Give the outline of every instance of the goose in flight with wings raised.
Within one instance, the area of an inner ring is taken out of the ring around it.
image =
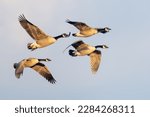
[[[27,48],[28,46],[28,49],[34,50],[38,48],[42,48],[50,45],[56,42],[59,38],[63,38],[68,37],[70,36],[70,32],[69,34],[64,33],[55,37],[53,37],[44,33],[43,31],[33,24],[26,19],[24,15],[20,15],[19,17],[19,21],[21,25],[27,32],[27,33],[36,41],[32,43],[28,43]]]
[[[80,32],[79,32],[72,34],[73,36],[78,37],[88,37],[94,35],[98,33],[104,33],[102,34],[109,32],[110,29],[111,31],[111,29],[107,27],[103,28],[94,28],[87,25],[86,23],[73,21],[67,20],[66,21],[66,22],[76,27]]]
[[[52,75],[46,66],[42,63],[39,61],[44,61],[48,62],[46,61],[51,61],[51,60],[47,58],[45,59],[30,58],[26,59],[21,60],[19,63],[14,63],[15,73],[15,75],[17,78],[21,78],[20,77],[23,73],[24,68],[31,68],[37,72],[47,80],[51,83],[54,84],[56,81],[53,77]]]
[[[101,60],[101,51],[96,49],[99,48],[104,48],[102,49],[109,48],[105,45],[103,45],[91,46],[87,44],[85,44],[82,40],[78,40],[80,41],[77,41],[68,46],[65,50],[71,46],[72,46],[76,49],[74,50],[70,49],[69,51],[69,55],[71,55],[73,57],[79,56],[83,56],[87,55],[91,58],[90,59],[91,70],[93,74],[96,73],[99,67]]]

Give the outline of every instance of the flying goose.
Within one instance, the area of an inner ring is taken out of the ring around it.
[[[19,63],[14,63],[15,72],[15,76],[18,78],[20,78],[20,77],[23,73],[24,68],[31,68],[35,70],[37,72],[47,80],[51,83],[54,84],[56,81],[53,77],[51,73],[49,71],[47,67],[42,63],[39,61],[44,61],[48,62],[46,61],[51,61],[51,60],[47,58],[45,59],[30,58],[26,59],[21,60]]]
[[[79,56],[83,56],[87,55],[91,58],[90,59],[91,70],[93,74],[96,73],[99,67],[101,60],[101,51],[96,49],[99,48],[104,48],[102,49],[109,48],[105,45],[103,45],[91,46],[87,44],[85,44],[82,40],[78,40],[80,41],[77,41],[68,46],[64,51],[71,46],[72,46],[76,49],[75,50],[71,50],[70,48],[69,52],[69,56],[70,55],[73,57]]]
[[[69,34],[64,33],[55,37],[53,37],[44,33],[43,31],[33,24],[26,19],[24,15],[20,15],[19,18],[18,18],[21,25],[27,32],[35,41],[36,42],[30,43],[29,42],[27,46],[29,50],[30,48],[32,51],[38,48],[42,48],[50,45],[54,43],[60,38],[65,38],[70,36],[70,32]]]
[[[109,32],[110,29],[111,31],[111,29],[107,27],[103,28],[94,28],[89,26],[85,23],[81,22],[71,21],[68,19],[67,18],[66,22],[74,26],[79,30],[80,30],[80,32],[72,34],[73,36],[78,37],[88,37],[98,33],[104,33],[102,34]]]

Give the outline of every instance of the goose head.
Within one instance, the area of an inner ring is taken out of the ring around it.
[[[47,62],[52,60],[48,58],[47,58],[44,60]]]
[[[64,38],[69,37],[71,33],[70,31],[69,34],[63,33],[62,36]]]
[[[105,49],[110,48],[108,46],[104,45],[102,45],[102,48]]]
[[[108,32],[111,30],[109,27],[105,27],[104,29],[107,33]]]

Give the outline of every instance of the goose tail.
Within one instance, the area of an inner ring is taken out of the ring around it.
[[[33,43],[28,43],[27,46],[28,49],[33,51],[33,50],[37,49],[36,45],[35,47]]]
[[[69,55],[73,57],[77,56],[76,53],[76,51],[74,50],[69,50]]]

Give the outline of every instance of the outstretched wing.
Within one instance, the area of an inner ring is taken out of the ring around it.
[[[79,41],[75,41],[74,43],[70,44],[76,49],[80,46],[86,44],[81,40],[77,40]]]
[[[35,64],[35,65],[31,67],[33,69],[45,78],[51,83],[54,84],[56,81],[53,77],[51,73],[50,73],[48,69],[45,65],[41,63],[39,63]]]
[[[101,60],[101,51],[97,50],[96,50],[89,55],[90,57],[90,61],[91,69],[93,74],[96,73],[99,67]]]
[[[78,29],[81,31],[87,30],[90,29],[90,25],[89,27],[86,23],[81,22],[77,22],[68,20],[66,20],[66,22],[73,25]]]
[[[77,41],[71,44],[78,52],[83,53],[88,53],[85,51],[87,51],[91,50],[89,49],[89,45],[85,43],[81,40],[80,40],[78,41]]]
[[[38,40],[48,37],[45,33],[36,26],[27,20],[24,15],[20,15],[19,17],[19,21],[21,25],[33,39]]]
[[[76,49],[79,49],[81,45],[85,45],[85,43],[81,40],[77,40],[79,41],[76,41],[70,45],[66,47],[64,51],[63,52],[71,46],[72,46]]]

